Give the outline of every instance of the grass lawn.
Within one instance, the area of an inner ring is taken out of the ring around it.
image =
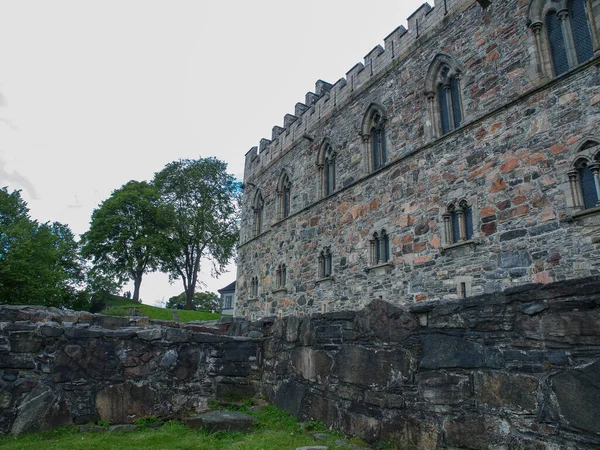
[[[107,307],[101,314],[121,316],[129,316],[128,309],[135,308],[139,310],[142,316],[146,316],[152,319],[163,320],[173,320],[173,310],[137,303],[125,298],[112,295],[104,301]],[[178,317],[179,315],[180,322],[216,320],[220,318],[222,314],[216,313],[214,314],[208,311],[198,311],[176,310]]]
[[[161,428],[119,433],[97,432],[79,433],[73,428],[16,437],[0,437],[0,449],[23,450],[77,449],[86,450],[117,450],[138,449],[149,450],[192,449],[205,450],[232,449],[255,450],[287,450],[302,446],[317,445],[327,446],[330,450],[354,448],[370,448],[358,441],[349,441],[344,439],[337,433],[328,431],[321,423],[309,423],[303,428],[295,418],[271,406],[267,406],[260,412],[248,412],[261,420],[252,433],[231,433],[223,432],[209,433],[204,430],[191,430],[179,422],[168,422]],[[318,432],[319,440],[313,437]]]

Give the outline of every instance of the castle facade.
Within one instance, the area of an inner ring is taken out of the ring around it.
[[[398,304],[467,297],[531,283],[546,283],[600,273],[600,0],[438,0],[433,8],[426,3],[408,18],[408,28],[398,27],[334,85],[320,80],[293,112],[284,116],[283,127],[273,126],[271,139],[264,139],[246,154],[235,314],[255,319],[272,315],[307,314],[361,308],[376,298]]]

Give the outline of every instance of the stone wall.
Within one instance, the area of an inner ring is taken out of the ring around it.
[[[600,277],[569,282],[516,288],[506,292],[457,301],[447,301],[399,307],[377,300],[360,312],[349,311],[262,321],[267,339],[264,343],[264,374],[261,387],[263,393],[281,407],[305,420],[318,420],[345,433],[360,436],[370,441],[386,438],[401,448],[539,449],[600,448],[600,281]]]
[[[21,433],[102,420],[118,424],[131,423],[140,418],[154,416],[167,419],[205,411],[211,398],[234,399],[253,397],[260,374],[258,360],[260,339],[228,337],[223,335],[228,325],[212,326],[155,321],[149,322],[147,318],[123,318],[60,310],[53,308],[0,306],[0,433]]]
[[[343,88],[317,83],[318,102],[299,109],[301,113],[247,158],[240,244],[239,248],[236,315],[258,318],[267,316],[361,309],[376,298],[396,304],[408,304],[435,299],[455,299],[461,296],[459,289],[463,282],[467,296],[493,292],[528,283],[546,283],[598,274],[600,263],[598,210],[584,216],[574,214],[568,172],[574,169],[574,160],[586,142],[600,143],[600,104],[598,56],[556,78],[546,79],[537,69],[534,36],[528,25],[529,0],[494,1],[484,10],[475,0],[449,2],[448,14],[441,14],[443,3],[438,1],[433,10],[420,9],[417,15],[436,19],[415,38],[415,24],[400,39],[411,39],[411,44],[389,59],[393,47],[386,42],[386,62],[369,75],[369,64],[360,73],[360,84],[351,84],[355,70],[350,71]],[[426,92],[428,71],[440,53],[455,60],[461,71],[460,84],[464,119],[459,128],[442,136],[433,132]],[[453,246],[444,237],[444,217],[449,203],[466,199],[473,211],[473,238],[469,245]],[[376,171],[369,169],[369,146],[363,128],[364,115],[376,104],[384,114],[388,164]],[[323,197],[318,163],[324,142],[329,142],[337,154],[335,193]],[[384,228],[390,237],[390,259],[384,267],[373,267],[369,257],[371,235]],[[282,220],[277,213],[277,183],[284,170],[291,180],[291,214]],[[328,246],[333,256],[333,277],[319,277],[318,254]],[[263,225],[260,235],[254,235],[254,198],[259,189],[264,198]],[[279,290],[275,271],[282,262],[287,268],[287,284]],[[251,291],[251,279],[259,278],[258,296]]]

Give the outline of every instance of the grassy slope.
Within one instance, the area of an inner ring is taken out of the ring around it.
[[[188,449],[211,450],[225,449],[264,450],[285,450],[303,446],[316,445],[328,446],[330,450],[349,448],[335,444],[342,438],[336,433],[327,431],[323,424],[309,424],[312,431],[309,432],[302,428],[295,418],[271,406],[267,406],[259,413],[249,412],[261,421],[252,433],[227,433],[223,432],[209,433],[203,430],[191,430],[178,422],[169,422],[161,428],[125,433],[79,433],[69,429],[15,437],[0,437],[0,449],[22,450],[57,449],[106,450],[139,449],[146,450],[150,449],[179,450]],[[323,439],[316,441],[312,435],[316,430]]]
[[[104,301],[107,307],[102,313],[103,314],[124,316],[128,315],[128,308],[136,308],[140,311],[141,315],[160,320],[173,320],[173,313],[170,309],[156,307],[137,303],[125,298],[117,296],[111,296]],[[198,320],[203,321],[218,319],[221,315],[217,313],[213,314],[207,311],[192,311],[178,310],[176,314],[180,317],[180,322],[186,322]]]

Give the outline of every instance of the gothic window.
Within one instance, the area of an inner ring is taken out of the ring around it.
[[[585,210],[595,208],[599,206],[600,192],[600,152],[599,143],[594,141],[586,141],[579,150],[572,168],[568,173],[572,205],[577,210]]]
[[[426,93],[428,100],[428,109],[429,119],[427,123],[430,138],[438,137],[448,133],[460,127],[463,121],[460,79],[461,72],[457,64],[449,55],[438,54],[434,60],[429,69],[426,80]]]
[[[444,226],[445,240],[448,245],[457,244],[463,242],[470,241],[473,236],[473,222],[472,209],[466,200],[462,200],[458,202],[450,204],[447,208],[446,212],[443,217],[444,221]]]
[[[286,171],[282,171],[278,184],[277,190],[278,198],[278,218],[283,219],[289,216],[291,212],[291,182],[288,175]]]
[[[276,274],[276,286],[278,289],[282,289],[286,286],[287,278],[287,271],[286,266],[283,262],[277,267]]]
[[[552,2],[548,0],[532,0],[529,13],[530,27],[534,34],[538,65],[542,74],[548,77],[561,75],[577,65],[589,60],[594,56],[594,49],[598,47],[598,41],[595,21],[592,11],[591,0],[561,0]]]
[[[370,244],[370,259],[371,265],[383,264],[389,262],[390,258],[389,237],[385,229],[384,229],[379,232],[374,232],[371,239]]]
[[[385,124],[386,120],[382,108],[376,105],[372,104],[367,111],[363,120],[362,135],[365,142],[367,151],[366,156],[369,163],[369,170],[372,171],[378,170],[387,164],[387,140],[385,130]]]
[[[319,278],[327,278],[332,276],[332,257],[331,253],[330,248],[327,247],[321,251],[318,259],[319,269]]]
[[[318,157],[317,164],[319,168],[321,185],[321,197],[325,197],[334,193],[336,188],[336,153],[333,148],[333,146],[326,140],[322,145]]]
[[[253,228],[254,232],[254,236],[260,235],[263,230],[264,199],[259,189],[255,195],[253,204],[254,220]]]
[[[257,298],[258,296],[259,287],[258,276],[257,278],[256,276],[251,279],[251,294],[250,292],[251,298]]]

